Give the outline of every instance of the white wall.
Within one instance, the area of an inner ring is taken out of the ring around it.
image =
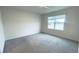
[[[7,8],[3,8],[2,15],[4,27],[5,36],[6,40],[7,40],[20,37],[30,35],[37,33],[41,32],[40,31],[40,24],[41,20],[40,19],[40,15],[32,13],[25,11],[17,9]]]
[[[0,52],[3,52],[4,45],[5,41],[3,29],[2,19],[1,14],[1,9],[0,12]]]
[[[41,28],[41,32],[47,33],[55,35],[66,38],[74,40],[79,41],[79,7],[72,7],[58,11],[45,14],[41,15],[41,19],[43,20],[41,20],[42,24]],[[47,22],[47,17],[50,16],[62,15],[63,14],[67,15],[66,16],[66,21],[64,31],[60,31],[52,30],[48,29],[47,26],[48,25]]]

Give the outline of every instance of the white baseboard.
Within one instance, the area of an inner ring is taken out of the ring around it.
[[[11,40],[16,38],[25,37],[23,36],[28,36],[40,33],[40,32],[36,33],[32,33],[27,35],[18,35],[11,37],[5,40]]]
[[[79,42],[78,44],[78,54],[79,52]]]
[[[3,53],[4,49],[5,41],[5,39],[2,44],[2,46],[0,50],[0,53]]]

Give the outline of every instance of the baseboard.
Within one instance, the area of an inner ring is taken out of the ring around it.
[[[5,39],[4,42],[2,45],[2,50],[1,48],[0,53],[3,53],[5,45]]]
[[[79,41],[78,43],[78,54],[79,52]]]
[[[7,41],[7,40],[12,40],[17,38],[25,37],[25,36],[31,36],[31,35],[34,35],[39,33],[34,33],[29,35],[17,36],[17,37],[14,37],[6,40]],[[39,32],[40,33],[40,32]]]
[[[78,41],[71,39],[60,36],[56,35],[43,32],[40,33],[48,34],[52,36],[58,37],[64,39],[66,39],[77,42],[78,44]]]

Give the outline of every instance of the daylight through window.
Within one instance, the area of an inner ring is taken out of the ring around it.
[[[54,16],[48,17],[48,29],[60,30],[64,30],[65,17],[65,15],[61,15],[57,16]]]

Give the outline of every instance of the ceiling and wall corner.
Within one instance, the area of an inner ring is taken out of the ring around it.
[[[30,12],[39,14],[43,14],[56,11],[67,8],[72,7],[70,6],[3,6],[3,8],[10,8],[22,10]]]

